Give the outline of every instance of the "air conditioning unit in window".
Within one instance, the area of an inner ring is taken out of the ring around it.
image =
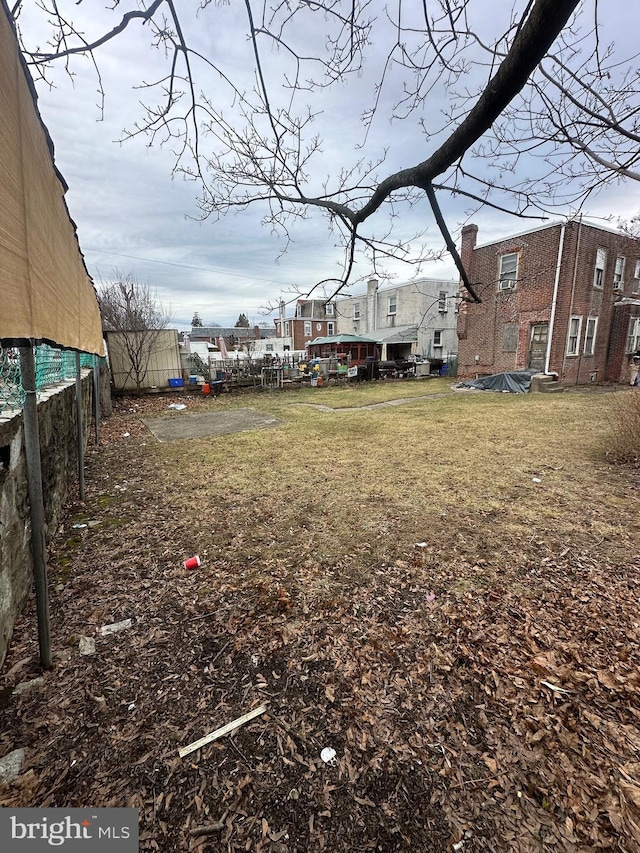
[[[499,289],[502,291],[515,289],[516,284],[515,280],[508,279],[506,280],[501,280],[500,282]]]

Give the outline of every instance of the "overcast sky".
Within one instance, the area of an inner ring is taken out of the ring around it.
[[[290,298],[295,287],[304,292],[320,280],[340,275],[344,258],[322,216],[314,212],[293,227],[290,244],[260,221],[265,210],[258,207],[202,221],[196,201],[199,186],[171,172],[176,160],[169,147],[151,146],[144,136],[120,143],[124,129],[132,129],[141,116],[140,102],[149,94],[134,87],[165,75],[164,54],[150,47],[148,29],[137,24],[96,52],[106,99],[101,111],[96,72],[86,58],[72,62],[73,81],[60,68],[52,77],[54,88],[38,83],[39,108],[53,140],[57,165],[69,185],[67,200],[87,266],[96,283],[113,278],[116,272],[131,273],[157,291],[158,300],[171,309],[173,325],[186,330],[196,310],[206,324],[233,325],[242,312],[253,322],[269,321],[275,316],[264,311],[281,297]],[[363,142],[362,111],[371,100],[371,88],[386,47],[376,44],[362,72],[323,95],[321,116],[313,123],[324,139],[316,174],[318,188],[325,177],[356,156],[353,148]],[[225,59],[225,69],[243,87],[251,87],[251,56],[243,2],[212,3],[197,16],[197,2],[181,0],[179,6],[189,43],[204,53]],[[435,146],[420,137],[417,114],[392,126],[384,110],[395,94],[384,89],[380,117],[373,125],[362,153],[373,160],[389,150],[380,174],[421,162]],[[628,181],[591,198],[585,212],[591,217],[630,216],[639,209],[638,184]],[[92,4],[57,1],[92,39],[113,26],[124,11],[136,5],[121,3],[113,14]],[[480,243],[525,230],[542,222],[521,220],[487,208],[475,214]],[[426,241],[437,252],[443,244],[426,202],[418,202],[395,220],[394,235],[408,236],[427,227]],[[629,10],[623,0],[611,0],[606,38],[622,48],[634,29],[628,27]],[[19,22],[27,41],[45,46],[46,30],[33,0],[24,0]],[[470,206],[461,199],[442,198],[441,204],[456,238]],[[421,275],[434,278],[458,278],[450,257],[423,267]],[[391,262],[386,267],[397,283],[409,280],[416,270]],[[273,75],[282,68],[283,56],[265,50],[265,67]],[[445,94],[436,91],[430,103],[429,121],[436,122]],[[200,78],[214,104],[221,85],[218,78]],[[371,269],[363,259],[356,268],[356,280],[367,278]],[[496,14],[496,0],[477,3]],[[322,55],[322,44],[313,44],[316,33],[303,35]],[[274,98],[288,93],[278,84],[273,86]],[[352,292],[362,292],[363,285],[355,282]]]

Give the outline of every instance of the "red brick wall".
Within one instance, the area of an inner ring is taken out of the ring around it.
[[[628,383],[631,356],[625,352],[631,318],[640,318],[640,304],[621,304],[614,306],[611,328],[610,345],[606,379],[610,381]]]
[[[511,238],[473,250],[471,261],[467,263],[467,271],[482,300],[480,305],[466,304],[466,338],[459,341],[458,374],[471,375],[526,368],[530,323],[549,321],[560,232],[560,226]],[[499,291],[498,286],[501,255],[513,252],[518,253],[518,281],[513,291]],[[519,326],[517,352],[503,352],[503,324],[517,322]]]
[[[327,321],[323,320],[294,318],[287,318],[283,324],[280,320],[275,320],[276,333],[276,337],[287,337],[284,333],[286,323],[288,323],[294,351],[295,350],[304,350],[307,343],[317,337],[322,337],[327,336]],[[304,335],[304,322],[311,322],[311,335]],[[320,330],[316,329],[318,324],[321,326]],[[335,327],[335,319],[329,322],[334,322]]]
[[[460,312],[458,325],[459,339],[458,373],[463,376],[527,368],[531,324],[550,322],[561,226],[555,225],[468,251],[464,237],[462,247],[470,256],[465,268],[484,302],[480,305],[469,304]],[[614,302],[625,293],[630,296],[635,263],[640,257],[640,244],[630,238],[576,222],[569,222],[565,230],[549,367],[567,382],[588,382],[593,376],[601,381],[610,375],[608,363]],[[500,256],[512,252],[519,253],[518,280],[514,291],[498,291]],[[582,316],[580,343],[576,357],[565,354],[570,316]],[[503,352],[503,327],[505,323],[519,323],[517,352]],[[598,317],[598,322],[593,356],[583,353],[587,317]],[[597,248],[605,248],[607,255],[602,290],[593,287]],[[613,291],[614,266],[618,254],[626,259],[624,292]]]
[[[306,346],[309,342],[317,337],[323,337],[327,336],[327,321],[323,320],[311,319],[306,320],[297,318],[290,320],[293,340],[293,345],[295,350],[304,350]],[[308,321],[311,325],[311,335],[304,335],[304,323]],[[320,325],[320,329],[316,328]]]

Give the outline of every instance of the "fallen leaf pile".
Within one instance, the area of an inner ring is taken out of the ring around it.
[[[318,562],[301,558],[295,572],[271,553],[216,548],[216,519],[197,510],[197,489],[173,488],[163,480],[163,460],[133,406],[121,404],[102,430],[101,447],[88,455],[86,502],[72,506],[51,547],[51,619],[56,663],[42,683],[12,694],[13,687],[40,675],[33,602],[18,623],[3,675],[1,755],[23,746],[26,756],[19,778],[0,789],[1,806],[128,806],[140,809],[140,850],[255,851],[538,851],[640,850],[640,673],[638,666],[640,574],[636,553],[623,562],[566,542],[563,548],[505,538],[503,562],[486,583],[471,582],[484,572],[484,560],[441,560],[423,529],[415,547],[352,577],[350,585],[327,574],[324,588],[317,585]],[[180,759],[177,750],[264,703],[268,710],[226,736]],[[198,552],[203,565],[189,572],[182,561]],[[166,401],[146,401],[144,412],[166,410]],[[130,619],[131,624],[103,634],[100,628]],[[95,526],[72,528],[77,518],[90,518]]]

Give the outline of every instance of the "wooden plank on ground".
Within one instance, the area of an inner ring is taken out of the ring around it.
[[[179,756],[182,758],[194,751],[204,746],[233,731],[247,722],[264,713],[267,709],[267,705],[261,705],[242,716],[186,746],[179,749]]]

